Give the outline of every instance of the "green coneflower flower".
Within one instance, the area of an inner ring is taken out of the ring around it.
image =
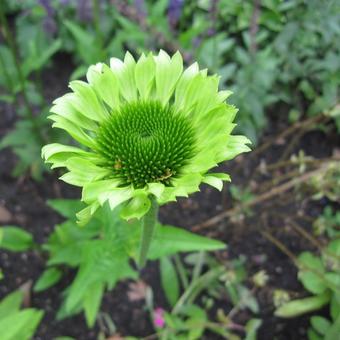
[[[199,185],[203,182],[221,190],[223,181],[229,180],[229,175],[220,173],[207,173],[222,161],[231,159],[239,154],[251,150],[245,145],[250,142],[245,136],[234,136],[230,134],[236,124],[232,123],[238,109],[224,102],[231,92],[218,90],[219,77],[215,75],[209,77],[206,70],[199,70],[197,62],[183,71],[182,57],[178,52],[171,58],[163,50],[157,55],[142,55],[136,62],[130,53],[126,53],[124,61],[114,58],[110,60],[110,67],[102,63],[90,67],[87,73],[88,82],[72,81],[69,86],[73,91],[54,101],[51,118],[54,122],[53,126],[66,130],[83,148],[53,143],[45,146],[42,152],[44,158],[53,168],[64,167],[69,171],[60,178],[68,183],[82,187],[82,200],[89,206],[77,214],[80,223],[86,223],[99,206],[108,201],[112,209],[121,204],[125,204],[120,215],[126,219],[143,217],[156,203],[161,204],[175,200],[179,196],[186,196],[199,190]]]

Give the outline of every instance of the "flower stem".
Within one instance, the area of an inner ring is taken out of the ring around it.
[[[138,264],[139,269],[141,269],[146,265],[147,256],[151,243],[153,237],[158,215],[158,204],[155,197],[153,196],[150,198],[151,202],[151,206],[149,210],[142,220],[142,232],[141,236],[139,253]]]

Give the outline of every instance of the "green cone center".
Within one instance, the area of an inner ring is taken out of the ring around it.
[[[195,135],[191,123],[187,118],[175,113],[170,106],[163,107],[159,102],[154,101],[150,102],[138,102],[128,103],[121,107],[119,111],[113,112],[110,117],[99,129],[97,136],[98,153],[104,158],[104,165],[112,170],[113,177],[120,177],[124,185],[133,184],[135,188],[142,188],[148,183],[160,182],[170,187],[172,179],[180,175],[182,167],[194,156]]]

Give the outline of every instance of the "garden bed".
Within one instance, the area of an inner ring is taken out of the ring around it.
[[[215,253],[218,259],[226,262],[241,255],[246,255],[246,267],[250,276],[260,270],[265,270],[269,276],[269,282],[262,288],[257,289],[255,293],[260,305],[259,317],[264,321],[259,332],[259,339],[305,339],[309,316],[288,320],[274,317],[273,294],[274,289],[283,289],[299,296],[304,294],[301,284],[297,280],[297,271],[290,258],[281,252],[276,246],[263,236],[260,231],[271,232],[295,254],[307,249],[313,249],[308,241],[298,236],[295,230],[286,224],[285,217],[303,220],[316,218],[322,209],[322,204],[298,197],[292,190],[255,206],[250,216],[245,216],[242,212],[231,219],[223,219],[217,223],[205,228],[201,228],[201,223],[231,207],[232,200],[225,191],[221,193],[203,185],[202,191],[193,195],[188,199],[181,199],[160,209],[160,218],[163,223],[181,226],[190,230],[193,225],[199,233],[222,240],[228,244],[228,250]],[[12,178],[11,173],[17,159],[9,150],[1,151],[0,161],[1,177],[0,187],[1,195],[1,208],[8,214],[2,213],[0,222],[20,226],[34,235],[34,240],[40,244],[46,241],[55,224],[63,219],[46,205],[46,200],[53,198],[79,198],[80,191],[60,182],[55,174],[45,174],[42,182],[38,183],[27,177]],[[60,292],[67,287],[75,273],[68,269],[68,274],[54,287],[42,293],[33,293],[27,288],[27,306],[31,306],[44,310],[45,315],[34,339],[52,339],[57,336],[71,336],[79,340],[95,340],[99,331],[98,324],[94,329],[89,330],[82,315],[56,322],[55,317],[61,302]],[[119,334],[145,337],[153,333],[149,316],[143,305],[143,299],[135,302],[128,298],[131,281],[123,281],[111,292],[107,292],[104,297],[101,310],[112,318]],[[32,251],[17,254],[1,250],[0,263],[5,278],[0,285],[0,298],[22,286],[32,285],[43,271],[46,259],[40,252]],[[227,169],[231,175],[234,183],[244,188],[252,184],[255,189],[268,181],[268,176],[254,175],[261,162],[274,163],[285,149],[288,141],[283,139],[278,145],[273,144],[258,157],[245,155],[228,164]],[[318,158],[326,158],[332,155],[337,142],[336,134],[314,131],[304,134],[295,146],[295,150],[304,150],[306,154]],[[161,307],[166,307],[166,300],[161,292],[157,264],[149,262],[148,266],[142,272],[141,279],[156,292],[156,304]],[[65,87],[67,76],[59,78],[58,67],[44,80],[49,93],[57,94]],[[0,137],[11,129],[15,120],[14,108],[1,105],[2,116],[7,117],[0,124]],[[263,143],[275,136],[277,131],[285,130],[286,123],[272,119]],[[222,298],[214,303],[220,308],[231,308],[227,299]],[[240,312],[235,319],[242,323],[249,318],[249,312]],[[217,339],[215,334],[205,338]],[[303,222],[309,229],[310,223]],[[227,168],[222,164],[223,171]]]

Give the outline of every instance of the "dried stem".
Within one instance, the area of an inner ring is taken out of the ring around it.
[[[324,113],[321,113],[318,115],[302,121],[300,121],[290,126],[286,129],[284,130],[280,133],[274,138],[269,139],[269,140],[258,147],[252,152],[252,156],[257,155],[261,153],[274,144],[279,140],[285,138],[293,133],[297,130],[302,129],[309,129],[313,127],[314,125],[323,121],[327,121],[331,118],[327,116],[326,117]]]
[[[291,189],[297,185],[305,182],[312,177],[323,173],[327,171],[329,162],[322,165],[319,169],[315,170],[305,173],[300,176],[280,185],[269,190],[260,195],[256,196],[254,199],[237,206],[231,209],[218,214],[202,223],[197,225],[193,226],[192,230],[196,231],[204,229],[216,224],[226,218],[234,215],[240,212],[242,209],[253,206],[269,199],[285,192]]]

